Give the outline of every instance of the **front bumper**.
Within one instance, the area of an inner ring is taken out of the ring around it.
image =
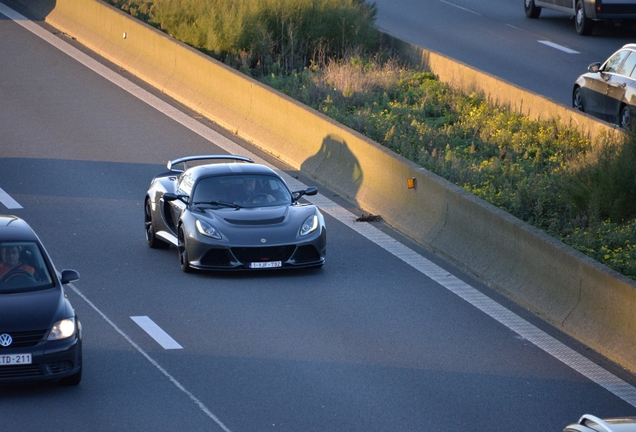
[[[82,346],[81,338],[76,335],[67,340],[59,341],[47,341],[32,347],[5,349],[0,349],[0,355],[32,353],[32,363],[25,365],[0,365],[0,384],[19,383],[56,380],[71,376],[79,372],[82,367],[82,356],[81,352]]]
[[[188,244],[188,255],[190,259],[190,266],[196,269],[205,270],[251,270],[250,263],[264,263],[281,261],[281,267],[266,268],[269,269],[315,267],[324,265],[326,250],[326,232],[323,228],[322,232],[303,241],[292,244],[288,244],[261,246],[231,246],[199,241]]]

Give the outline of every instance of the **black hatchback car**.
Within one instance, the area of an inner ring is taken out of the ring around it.
[[[78,385],[82,377],[82,332],[80,322],[65,293],[63,285],[79,279],[79,274],[74,270],[64,270],[57,272],[39,238],[25,221],[15,216],[0,215],[0,384],[49,380],[60,380],[63,384]]]
[[[630,127],[631,120],[636,108],[636,44],[626,44],[602,64],[599,62],[591,64],[588,68],[588,72],[579,76],[573,87],[572,100],[573,107],[624,128]]]

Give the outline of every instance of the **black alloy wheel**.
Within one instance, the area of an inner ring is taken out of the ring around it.
[[[189,260],[185,243],[185,236],[184,232],[183,227],[179,227],[178,236],[178,247],[179,261],[180,267],[183,272],[188,273],[192,271],[192,267],[189,264]]]
[[[582,112],[585,112],[582,96],[581,88],[577,86],[576,86],[573,92],[572,104],[573,108],[574,108]]]
[[[632,110],[629,106],[625,105],[623,105],[621,109],[619,121],[619,126],[625,129],[630,129],[632,126]]]
[[[170,244],[156,237],[152,221],[150,201],[147,198],[145,205],[145,234],[147,243],[150,248],[157,249],[162,249],[169,248]]]

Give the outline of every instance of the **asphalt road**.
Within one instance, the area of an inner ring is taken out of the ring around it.
[[[377,24],[382,29],[402,39],[452,58],[570,107],[573,83],[578,76],[587,71],[588,64],[605,60],[622,45],[636,41],[636,28],[627,26],[597,25],[591,36],[579,36],[574,29],[574,23],[567,15],[543,9],[539,19],[530,19],[525,16],[522,0],[375,0],[378,10]]]
[[[204,119],[171,102],[117,68],[111,82],[91,69],[74,41],[48,33],[44,36],[67,50],[73,58],[23,27],[34,23],[5,19],[0,9],[0,188],[21,205],[12,209],[0,202],[0,211],[26,218],[42,239],[58,268],[75,268],[82,277],[67,290],[84,326],[84,379],[78,388],[50,385],[0,386],[0,415],[3,431],[83,430],[100,431],[367,431],[558,431],[585,412],[603,416],[636,415],[635,400],[626,401],[596,383],[611,378],[624,380],[624,389],[633,392],[636,378],[527,313],[382,223],[354,222],[360,211],[321,186],[318,201],[324,205],[329,240],[327,262],[320,270],[183,274],[179,269],[176,250],[149,250],[144,241],[142,199],[153,175],[164,170],[167,160],[189,154],[238,152],[267,161],[294,181],[313,183]],[[130,317],[147,316],[183,348],[166,350]],[[587,357],[600,366],[595,375],[582,370]],[[558,359],[534,344],[566,353]],[[464,300],[453,291],[460,287]]]

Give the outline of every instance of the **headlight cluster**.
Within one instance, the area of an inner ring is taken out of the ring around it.
[[[221,239],[222,237],[219,231],[210,224],[201,220],[197,219],[195,223],[197,229],[200,234],[216,239]]]
[[[54,324],[51,330],[47,339],[50,340],[59,340],[64,339],[70,337],[74,334],[76,329],[75,318],[71,317],[57,322]]]
[[[318,228],[318,217],[315,213],[314,215],[310,216],[305,220],[300,229],[300,235],[303,236],[308,234],[314,231]]]

